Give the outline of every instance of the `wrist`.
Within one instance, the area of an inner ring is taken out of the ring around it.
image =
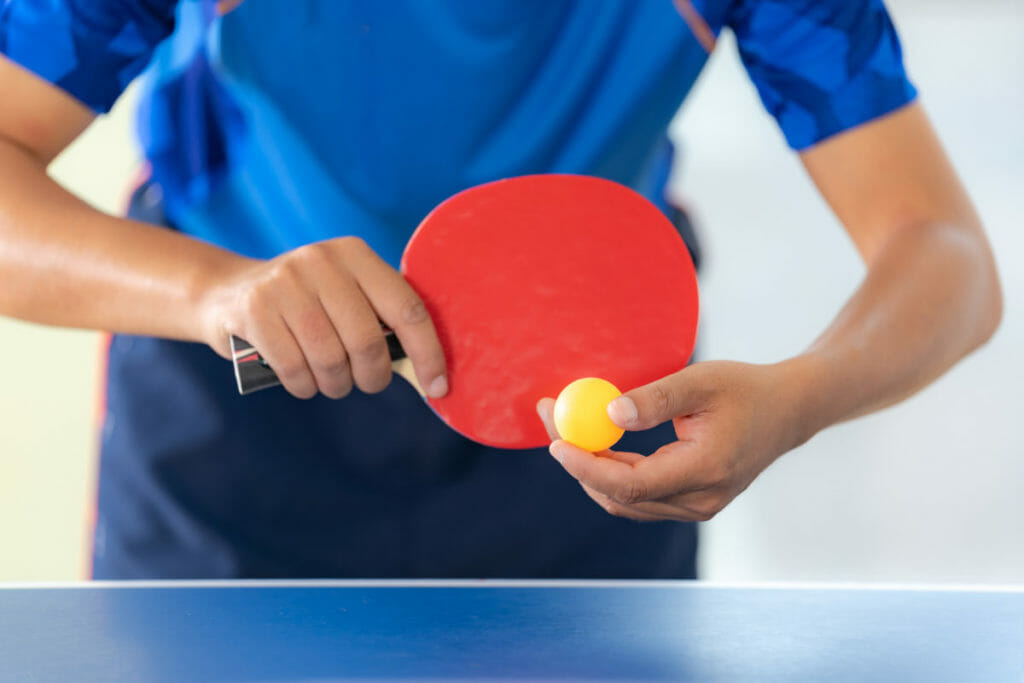
[[[190,339],[208,344],[220,353],[225,353],[227,348],[227,316],[234,307],[231,302],[237,297],[234,285],[239,279],[238,274],[251,265],[253,260],[227,250],[214,248],[198,259],[186,280],[185,286],[188,312],[185,333]]]
[[[835,388],[839,384],[834,367],[827,358],[815,353],[806,353],[769,366],[773,376],[772,400],[781,421],[789,427],[782,434],[781,452],[785,452],[804,444],[820,431],[839,421],[837,401],[839,394]]]

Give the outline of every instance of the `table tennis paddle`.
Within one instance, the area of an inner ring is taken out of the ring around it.
[[[639,193],[609,180],[579,175],[531,175],[496,181],[465,190],[440,203],[420,224],[406,246],[399,269],[431,314],[446,356],[450,391],[443,399],[426,399],[439,417],[455,430],[479,443],[508,449],[545,446],[550,440],[534,408],[541,397],[555,397],[570,381],[587,376],[603,377],[625,392],[683,368],[693,352],[698,316],[697,281],[691,257],[679,233],[661,211]],[[253,347],[241,339],[232,339],[239,391],[245,393],[277,383],[275,376]],[[392,359],[401,362],[405,355],[397,339],[388,334]]]

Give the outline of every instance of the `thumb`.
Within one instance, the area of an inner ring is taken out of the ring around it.
[[[627,392],[609,403],[607,410],[610,419],[621,428],[629,430],[644,430],[678,417],[702,410],[706,403],[707,391],[693,385],[690,374],[685,369]]]

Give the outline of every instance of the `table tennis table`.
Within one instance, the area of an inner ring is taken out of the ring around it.
[[[0,681],[400,680],[797,681],[1024,681],[1024,588],[824,585],[724,585],[701,582],[375,581],[204,581],[0,586]]]

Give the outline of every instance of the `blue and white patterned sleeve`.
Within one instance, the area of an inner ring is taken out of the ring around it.
[[[775,117],[789,145],[796,150],[803,150],[833,135],[896,110],[914,99],[917,92],[906,76],[898,36],[882,0],[737,0],[730,8],[725,22],[736,36],[741,58],[767,110]]]
[[[62,89],[95,111],[106,112],[131,81],[146,67],[156,46],[174,31],[175,0],[0,0],[0,53]]]

